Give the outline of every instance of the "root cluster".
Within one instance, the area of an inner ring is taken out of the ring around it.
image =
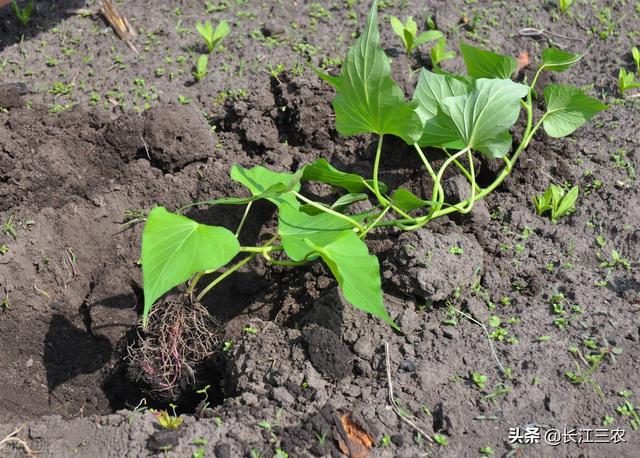
[[[212,359],[219,346],[219,332],[220,326],[216,321],[200,303],[192,301],[187,296],[178,296],[155,305],[150,314],[147,329],[138,331],[138,341],[133,345],[128,347],[128,361],[134,379],[149,387],[150,394],[165,400],[176,400],[181,394],[197,384],[198,380],[198,369],[207,359]]]

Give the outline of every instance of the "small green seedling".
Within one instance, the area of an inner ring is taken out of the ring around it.
[[[437,433],[433,435],[433,440],[439,445],[443,447],[447,446],[449,444],[448,439],[444,435]]]
[[[486,386],[486,382],[488,381],[488,377],[485,375],[481,374],[477,372],[473,372],[471,375],[473,383],[481,390],[485,388]]]
[[[620,68],[618,78],[618,86],[621,96],[628,90],[640,88],[640,80],[636,80],[635,76],[633,72],[627,72],[627,70],[623,68]]]
[[[164,410],[157,413],[157,419],[158,423],[162,428],[167,429],[178,429],[182,424],[184,420],[177,415],[175,410],[177,406],[173,404],[170,404],[173,413],[171,415],[168,411]]]
[[[567,13],[570,8],[573,4],[575,0],[558,0],[558,8],[562,14]]]
[[[373,134],[376,145],[371,174],[366,176],[339,170],[323,158],[299,166],[297,170],[277,171],[258,165],[248,168],[236,164],[230,170],[230,178],[247,188],[244,197],[228,197],[192,203],[172,213],[159,206],[149,212],[142,235],[141,261],[144,290],[143,327],[147,327],[149,314],[156,301],[178,285],[189,284],[181,300],[197,302],[228,277],[258,257],[269,265],[294,267],[322,261],[332,274],[346,301],[361,311],[373,315],[399,330],[385,307],[379,261],[366,244],[366,237],[381,228],[393,227],[402,231],[417,230],[435,219],[457,213],[464,215],[472,211],[475,203],[490,194],[502,184],[540,128],[554,138],[568,136],[607,106],[574,87],[556,84],[547,85],[542,92],[534,86],[543,71],[562,72],[578,62],[580,57],[554,48],[544,49],[540,65],[530,85],[511,80],[517,66],[516,58],[461,44],[461,51],[466,68],[466,75],[456,75],[422,69],[411,100],[393,79],[389,57],[385,53],[378,24],[378,0],[373,1],[363,32],[347,54],[338,77],[316,71],[317,75],[335,89],[334,107],[336,131],[345,136]],[[379,179],[382,157],[395,152],[384,148],[385,140],[392,136],[402,141],[414,151],[431,186],[430,194],[419,196],[405,188],[391,189]],[[275,207],[277,224],[266,241],[252,245],[241,244],[239,238],[254,201],[265,200]],[[242,205],[246,209],[238,227],[231,228],[202,224],[182,214],[188,207]],[[453,169],[467,179],[470,193],[456,203],[445,202],[444,179]],[[303,192],[309,182],[320,183],[333,188],[333,205],[317,201]],[[478,182],[477,156],[502,165],[490,183]],[[429,147],[443,150],[448,156],[436,165],[422,149]],[[520,118],[525,124],[516,147],[510,131]],[[568,211],[571,194],[560,203],[553,214],[556,218]],[[546,110],[539,116],[533,94],[543,93]],[[443,40],[435,63],[448,57]],[[351,204],[368,200],[367,210],[358,210]],[[198,284],[206,275],[215,275],[205,287]],[[226,341],[222,350],[231,351],[232,341]]]
[[[440,67],[440,63],[446,60],[450,60],[456,58],[456,53],[453,51],[446,51],[446,39],[442,36],[437,42],[435,46],[432,47],[430,52],[431,56],[432,66],[434,71],[438,71]]]
[[[637,47],[633,47],[631,51],[632,55],[632,57],[636,66],[636,72],[640,77],[640,51]]]
[[[429,41],[436,40],[443,37],[442,31],[434,30],[429,30],[424,32],[417,36],[417,24],[410,15],[403,24],[396,16],[391,16],[390,20],[393,31],[401,40],[404,44],[407,55],[411,55],[414,50],[421,45]]]
[[[15,0],[13,0],[10,5],[11,9],[14,13],[16,17],[26,29],[30,20],[33,9],[33,0],[30,0],[24,8],[20,8]]]
[[[546,212],[550,212],[551,221],[555,223],[559,219],[575,209],[575,203],[578,197],[579,189],[577,186],[572,187],[567,193],[562,187],[552,184],[547,189],[543,195],[535,196],[532,198],[538,215],[541,215]]]
[[[230,32],[230,27],[227,21],[221,21],[214,29],[210,21],[208,20],[203,23],[198,22],[195,27],[197,31],[206,43],[209,53],[212,53],[216,47]]]
[[[206,75],[208,71],[208,56],[205,54],[203,54],[198,57],[193,75],[196,82],[200,82]]]

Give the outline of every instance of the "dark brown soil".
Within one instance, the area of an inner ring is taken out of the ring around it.
[[[340,456],[338,416],[346,412],[376,440],[370,456],[478,456],[481,447],[490,447],[500,456],[637,456],[638,433],[616,408],[627,400],[639,406],[640,358],[639,192],[635,171],[639,169],[640,98],[617,98],[617,69],[632,69],[631,47],[638,42],[640,7],[632,2],[580,2],[562,17],[552,2],[388,2],[381,12],[383,36],[398,81],[410,94],[416,81],[410,69],[429,64],[428,44],[409,60],[390,31],[387,15],[423,17],[432,14],[454,50],[461,39],[514,55],[524,50],[536,61],[546,42],[518,36],[521,27],[544,27],[557,44],[587,55],[567,73],[546,75],[544,81],[573,84],[606,101],[612,107],[565,140],[538,134],[506,182],[468,215],[436,221],[416,233],[379,232],[371,237],[369,247],[380,257],[387,306],[404,335],[346,305],[328,271],[320,263],[293,270],[253,263],[208,295],[203,304],[225,328],[218,352],[197,370],[199,381],[176,401],[185,424],[175,433],[160,429],[156,416],[143,407],[167,408],[167,403],[148,394],[126,366],[127,347],[136,343],[142,293],[139,263],[141,224],[123,224],[158,204],[173,210],[189,202],[244,193],[227,175],[233,163],[291,170],[322,156],[341,169],[370,174],[373,146],[369,137],[343,138],[334,130],[331,106],[332,90],[302,65],[309,57],[315,65],[335,66],[360,28],[369,5],[359,1],[352,10],[343,2],[296,3],[222,2],[220,11],[206,14],[202,2],[125,2],[120,6],[139,30],[138,55],[118,39],[99,17],[76,14],[78,8],[97,9],[92,1],[36,2],[32,21],[25,31],[7,7],[0,11],[0,175],[0,277],[0,440],[24,422],[19,434],[39,456],[148,456],[171,444],[170,456],[190,456],[203,446],[208,457],[273,456],[279,448],[291,456]],[[509,445],[509,428],[538,425],[543,428],[600,428],[606,415],[614,418],[608,428],[625,428],[625,444]],[[202,51],[192,23],[206,18],[231,20],[233,32],[213,57],[208,76],[197,84],[191,77],[192,51]],[[403,185],[420,192],[430,188],[412,151],[391,140],[386,145],[381,179],[393,187]],[[530,199],[552,183],[575,183],[582,189],[575,213],[554,224],[536,214]],[[444,434],[450,445],[431,447],[390,408],[388,370],[399,408],[419,418],[428,434]],[[275,211],[267,204],[256,205],[242,243],[254,243],[267,233]],[[188,215],[204,223],[236,227],[243,209],[217,208],[191,211]],[[572,385],[565,372],[582,370],[592,341],[607,354],[589,381]],[[489,326],[496,356],[483,329],[454,310],[459,309]],[[479,177],[489,181],[497,166],[483,162]],[[606,267],[614,249],[630,264]],[[463,192],[453,176],[445,188],[452,198]],[[6,445],[0,456],[21,456],[21,448]],[[489,377],[484,388],[471,382],[475,372]],[[280,63],[286,69],[275,78],[269,71]],[[209,384],[207,407],[198,390]],[[444,65],[454,70],[463,67],[459,58]],[[553,301],[564,306],[565,314],[554,313]],[[448,251],[453,245],[465,248],[460,256]],[[385,343],[389,344],[390,367],[385,363]],[[56,83],[69,84],[65,94]],[[179,95],[192,101],[181,105]]]

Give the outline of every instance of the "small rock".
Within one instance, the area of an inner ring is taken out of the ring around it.
[[[27,93],[27,89],[25,83],[0,83],[0,107],[5,108],[15,108],[21,106],[23,103],[22,97]]]
[[[289,392],[286,388],[282,387],[278,387],[273,390],[272,394],[274,399],[279,402],[281,406],[294,404],[295,399]]]
[[[403,233],[394,246],[390,255],[385,262],[385,266],[395,272],[388,281],[402,293],[408,296],[418,296],[435,302],[442,301],[449,297],[458,287],[465,288],[472,285],[483,266],[484,253],[475,236],[458,233],[439,234],[433,233],[426,229],[420,229],[415,231]],[[410,315],[406,320],[408,324],[412,326]]]
[[[27,368],[31,368],[34,364],[33,358],[29,358],[25,364],[25,365]]]
[[[391,436],[391,439],[392,443],[398,447],[399,447],[403,446],[404,442],[404,438],[402,435],[398,434],[395,434]]]
[[[399,370],[401,370],[405,372],[413,372],[416,370],[417,366],[415,362],[411,360],[402,360],[399,365]]]
[[[466,301],[467,307],[472,316],[477,320],[483,323],[487,322],[490,316],[489,310],[485,304],[479,299],[475,297],[471,297]]]
[[[355,353],[363,359],[368,360],[373,356],[375,352],[375,348],[372,341],[371,337],[368,335],[364,335],[355,342],[353,349]]]
[[[230,444],[226,443],[218,443],[214,448],[214,453],[216,458],[231,458],[232,454],[231,453],[231,448]]]
[[[47,432],[47,428],[45,424],[39,423],[41,424],[33,424],[29,426],[29,437],[32,439],[39,439],[44,438]]]
[[[268,37],[283,34],[285,30],[284,26],[280,23],[276,21],[269,21],[264,24],[262,31],[264,36]]]
[[[419,316],[414,309],[407,308],[399,321],[400,326],[405,334],[410,334],[420,327],[421,321]]]
[[[353,366],[352,360],[353,356],[349,349],[332,330],[316,326],[310,328],[306,328],[304,332],[304,337],[307,344],[307,348],[311,362],[318,371],[329,376],[335,380],[339,380],[352,372]]]

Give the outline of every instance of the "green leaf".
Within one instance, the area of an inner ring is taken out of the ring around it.
[[[215,30],[213,37],[214,47],[224,38],[229,35],[231,28],[226,20],[222,20],[218,25]]]
[[[528,93],[529,87],[506,79],[480,79],[475,82],[474,89],[471,93],[459,96],[445,98],[441,105],[444,113],[450,117],[455,127],[456,133],[467,147],[481,152],[490,158],[499,158],[507,154],[511,145],[511,138],[507,131],[517,120],[520,110],[520,100]]]
[[[544,115],[543,126],[548,135],[555,138],[563,137],[569,135],[599,112],[609,107],[597,100],[586,95],[581,91],[573,87],[561,85],[549,85],[544,88],[544,96],[547,108],[547,112]]]
[[[574,186],[564,195],[555,209],[554,214],[552,219],[555,220],[565,215],[570,211],[575,208],[575,203],[578,197],[579,193],[579,186]]]
[[[460,46],[460,50],[467,68],[467,73],[474,78],[495,78],[510,79],[517,67],[517,60],[511,56],[507,56],[483,50],[479,48],[463,43]]]
[[[403,188],[398,188],[393,194],[391,198],[392,202],[397,206],[406,212],[410,212],[429,205],[435,205],[436,202],[425,200],[419,198],[409,191]]]
[[[317,245],[322,246],[329,244],[346,231],[353,232],[354,226],[347,221],[334,215],[325,212],[315,215],[310,215],[296,208],[286,205],[279,207],[279,224],[278,231],[286,253],[293,261],[302,261],[313,252],[304,240],[307,239]],[[350,217],[359,222],[365,218],[366,214]]]
[[[370,197],[366,194],[362,193],[349,193],[338,198],[334,203],[326,208],[340,212],[345,208],[352,203],[368,199]],[[304,212],[309,215],[317,215],[325,212],[316,207],[309,204],[304,204],[300,206],[300,210]]]
[[[144,290],[144,300],[143,325],[146,325],[149,313],[155,301],[164,294],[176,286],[185,282],[196,273],[220,268],[229,262],[239,253],[240,245],[234,234],[225,228],[200,224],[182,215],[170,213],[164,207],[156,207],[150,212],[142,234],[142,252],[141,256]]]
[[[346,300],[356,308],[382,319],[396,329],[400,330],[390,317],[384,306],[381,284],[379,263],[377,257],[369,254],[368,249],[364,242],[353,232],[345,232],[329,244],[322,246],[317,245],[310,240],[305,240],[309,247],[318,252],[332,272],[338,283]]]
[[[557,72],[562,72],[571,67],[581,59],[583,55],[567,53],[567,52],[554,48],[545,48],[542,53],[543,67],[546,70]]]
[[[351,193],[359,193],[367,190],[372,187],[371,180],[366,180],[361,176],[356,174],[343,172],[335,168],[324,159],[320,158],[314,162],[305,166],[302,179],[306,181],[314,181],[345,189]],[[387,189],[386,185],[379,182],[380,192],[385,193]]]
[[[230,176],[234,180],[246,186],[251,191],[254,196],[264,196],[270,192],[274,191],[273,186],[279,184],[285,186],[287,191],[277,196],[266,198],[279,207],[286,203],[294,207],[298,207],[299,203],[292,191],[296,192],[300,190],[300,180],[303,173],[303,168],[294,174],[285,172],[275,172],[260,166],[256,166],[250,169],[246,169],[238,165],[234,165],[231,170]]]
[[[381,47],[377,19],[377,0],[374,0],[365,29],[347,55],[337,82],[337,94],[332,103],[336,114],[336,128],[342,134],[346,136],[373,132],[379,135],[388,134],[399,136],[408,144],[413,144],[419,139],[422,132],[422,124],[412,105],[406,101],[403,91],[392,79],[389,60]]]
[[[455,52],[451,51],[446,51],[446,39],[442,36],[431,50],[431,58],[433,67],[437,70],[440,62],[447,60],[454,59],[456,56]]]
[[[465,146],[459,137],[456,127],[451,118],[442,111],[441,104],[445,98],[467,94],[470,89],[466,83],[449,75],[433,73],[423,68],[420,75],[418,83],[414,92],[414,102],[417,103],[416,111],[424,123],[424,131],[418,143],[421,146],[436,146],[457,149],[461,149]]]
[[[397,17],[393,16],[390,17],[390,22],[392,29],[397,36],[402,40],[406,47],[406,44],[404,34],[404,25]]]
[[[449,75],[434,73],[422,68],[420,75],[413,97],[417,104],[416,111],[422,120],[424,122],[437,116],[441,102],[448,97],[463,95],[468,93],[469,87],[464,82]]]
[[[344,195],[339,198],[332,204],[330,208],[334,210],[340,211],[350,204],[368,199],[368,195],[364,193],[350,193],[345,195]]]
[[[414,46],[417,47],[429,41],[437,40],[443,37],[442,31],[437,30],[430,30],[422,33],[416,38]]]

